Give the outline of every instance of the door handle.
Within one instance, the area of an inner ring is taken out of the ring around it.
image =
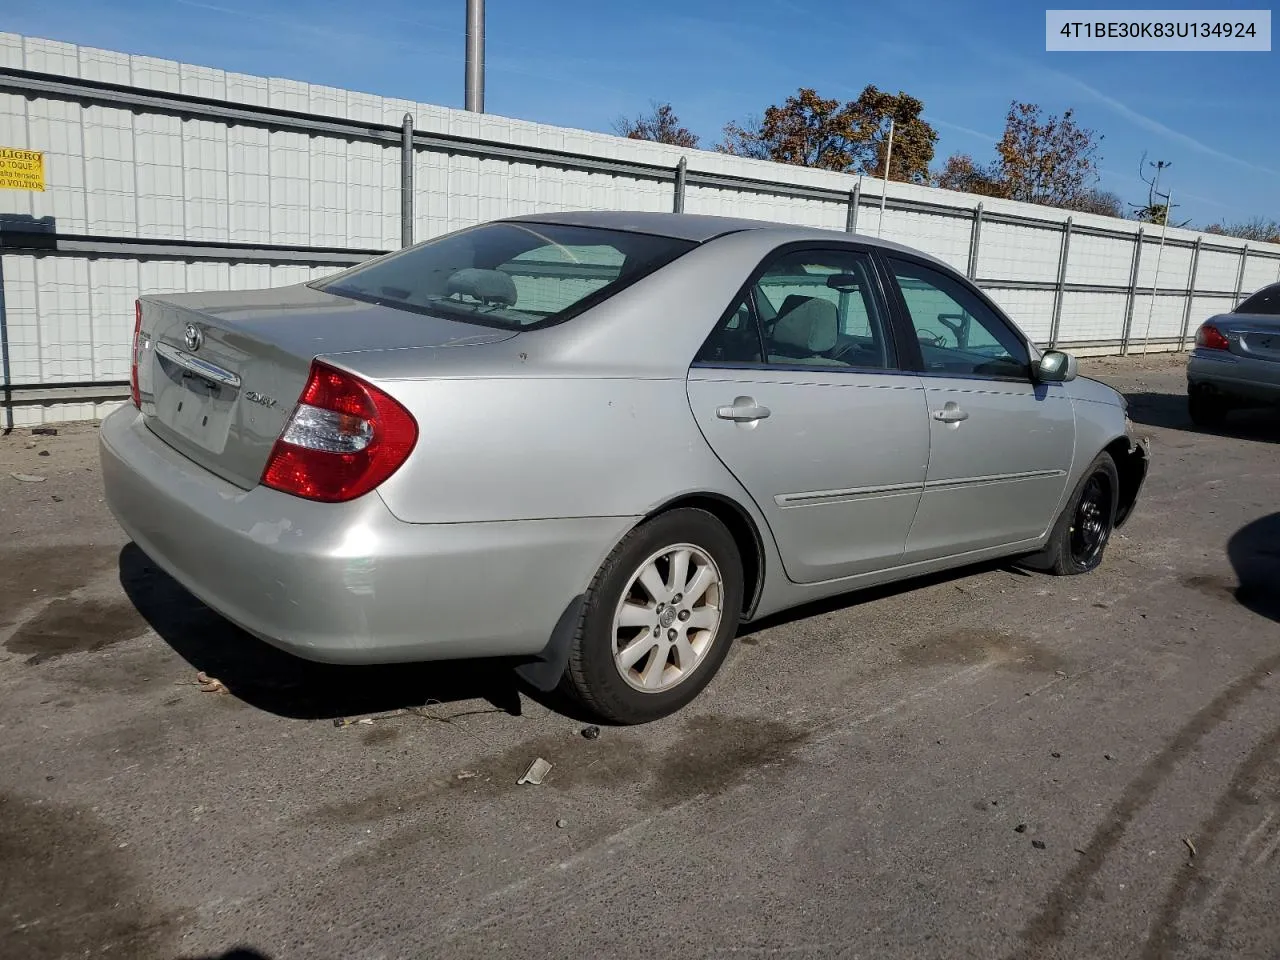
[[[935,410],[931,413],[934,419],[947,424],[955,424],[967,419],[970,415],[964,411],[954,402],[947,402],[941,410]]]
[[[772,414],[770,409],[755,402],[752,397],[736,397],[733,404],[717,408],[716,414],[718,418],[738,422],[754,422],[768,417]]]

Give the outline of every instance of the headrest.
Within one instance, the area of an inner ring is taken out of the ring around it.
[[[773,339],[776,344],[802,350],[814,354],[825,353],[836,346],[838,337],[838,312],[836,306],[829,301],[818,298],[807,298],[780,315],[773,328]]]
[[[473,268],[466,268],[453,273],[448,280],[447,293],[468,296],[488,304],[515,305],[517,298],[516,287],[511,277],[506,273],[496,270]]]

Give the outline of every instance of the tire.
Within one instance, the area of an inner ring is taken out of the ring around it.
[[[660,719],[682,709],[706,687],[722,665],[738,627],[743,595],[743,570],[740,554],[732,535],[716,517],[701,509],[679,508],[644,522],[624,538],[600,568],[586,594],[583,613],[571,643],[562,689],[604,722],[638,724]],[[690,601],[679,588],[678,553],[686,556],[685,588],[707,581],[706,589]]]
[[[1209,428],[1221,426],[1225,421],[1229,408],[1228,403],[1221,398],[1201,390],[1188,393],[1188,413],[1192,422],[1197,426]]]
[[[1119,481],[1117,468],[1111,456],[1105,452],[1099,454],[1086,470],[1055,524],[1044,550],[1024,560],[1026,566],[1061,576],[1088,573],[1100,564],[1114,526],[1118,503]]]

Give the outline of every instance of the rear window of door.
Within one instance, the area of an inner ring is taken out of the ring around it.
[[[853,250],[803,249],[775,255],[725,316],[695,359],[700,363],[759,364],[772,367],[811,367],[883,370],[898,368],[888,317],[869,255]]]

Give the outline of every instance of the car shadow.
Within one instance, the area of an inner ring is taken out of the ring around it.
[[[134,543],[122,548],[118,561],[120,583],[135,608],[157,634],[196,670],[221,681],[230,693],[256,708],[291,719],[334,719],[387,712],[398,709],[473,700],[484,700],[489,706],[459,714],[442,714],[442,720],[470,714],[500,712],[519,717],[522,710],[522,694],[572,719],[586,719],[585,714],[559,694],[539,692],[516,677],[513,662],[495,659],[361,666],[321,664],[296,657],[253,637],[208,608],[150,560]]]
[[[1249,610],[1280,623],[1280,513],[1272,513],[1248,524],[1235,533],[1228,542],[1227,553],[1238,582],[1235,594],[1236,600]]]
[[[1259,442],[1280,443],[1280,410],[1265,408],[1252,408],[1231,411],[1222,425],[1212,428],[1196,426],[1188,414],[1186,393],[1173,394],[1137,391],[1124,394],[1129,402],[1128,415],[1135,423],[1151,426],[1197,433],[1223,436]]]
[[[1014,559],[1003,558],[946,570],[909,579],[857,590],[814,601],[751,621],[739,628],[738,639],[748,644],[753,644],[752,635],[763,630],[810,618],[840,611],[940,584],[957,583],[971,576],[998,571],[1002,571],[1020,578],[1034,578],[1038,574],[1021,566]]]

